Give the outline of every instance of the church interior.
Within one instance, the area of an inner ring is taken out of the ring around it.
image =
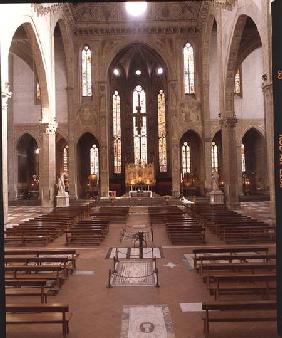
[[[8,338],[68,337],[73,338],[277,338],[276,289],[276,232],[274,170],[272,65],[271,44],[271,0],[201,0],[197,1],[17,3],[0,4],[0,33],[2,120],[2,176],[3,180],[5,289],[6,297],[6,333]]]

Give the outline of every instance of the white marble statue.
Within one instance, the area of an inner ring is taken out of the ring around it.
[[[64,174],[60,174],[62,175],[59,177],[57,185],[58,189],[58,196],[66,196],[68,195],[66,191],[65,190],[64,178]]]
[[[217,171],[218,170],[213,170],[212,175],[212,191],[218,191],[219,189],[219,175]]]

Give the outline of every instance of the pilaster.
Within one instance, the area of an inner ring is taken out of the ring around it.
[[[8,163],[7,140],[7,132],[8,110],[8,106],[9,100],[12,96],[12,92],[10,92],[9,85],[10,84],[6,83],[3,89],[3,91],[1,91],[2,105],[2,187],[3,201],[4,223],[5,225],[8,221],[8,168],[7,163]]]

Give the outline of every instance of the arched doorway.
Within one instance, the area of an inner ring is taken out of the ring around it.
[[[244,195],[259,195],[264,194],[268,191],[268,187],[267,168],[265,164],[266,154],[266,142],[264,137],[259,131],[254,128],[250,128],[244,135],[242,139],[242,153],[242,188]]]
[[[100,161],[100,151],[98,142],[96,138],[91,133],[87,132],[82,135],[78,141],[77,146],[77,156],[78,178],[78,184],[79,182],[78,193],[79,197],[84,198],[88,198],[95,197],[99,195],[99,183]]]
[[[118,195],[125,193],[125,168],[126,164],[145,165],[153,163],[154,167],[156,180],[155,187],[158,193],[162,193],[167,190],[167,185],[171,185],[171,175],[169,169],[170,163],[169,159],[166,115],[167,113],[167,68],[161,57],[152,49],[142,44],[137,43],[131,45],[119,52],[112,62],[109,68],[110,96],[111,101],[110,136],[110,151],[109,155],[110,161],[110,190],[116,190]]]
[[[25,134],[21,136],[17,143],[17,158],[18,168],[17,191],[17,195],[18,199],[38,199],[39,195],[39,149],[36,140],[29,134]]]
[[[200,137],[194,130],[188,130],[182,137],[180,141],[180,157],[181,161],[180,165],[181,171],[181,193],[185,196],[199,196],[202,192],[203,187],[202,182],[202,142]]]

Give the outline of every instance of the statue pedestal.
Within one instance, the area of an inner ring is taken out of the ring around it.
[[[212,191],[209,193],[210,199],[210,204],[224,204],[224,193],[220,190],[215,190],[217,191]]]
[[[58,195],[56,197],[56,207],[68,207],[69,205],[69,195],[62,196]]]

